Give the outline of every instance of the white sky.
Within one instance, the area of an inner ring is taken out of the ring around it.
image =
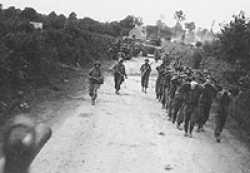
[[[230,20],[232,15],[239,13],[240,10],[244,10],[248,15],[250,11],[250,0],[0,0],[4,7],[5,8],[9,6],[15,6],[22,9],[25,7],[32,7],[41,13],[48,13],[52,11],[56,11],[58,13],[62,13],[66,15],[73,11],[77,13],[78,17],[90,17],[103,22],[108,21],[119,20],[125,17],[130,14],[143,17],[144,24],[155,24],[157,19],[160,19],[160,16],[165,16],[164,22],[171,26],[175,23],[173,16],[174,11],[182,9],[185,13],[188,21],[194,21],[198,26],[210,28],[212,21],[215,20],[216,22],[215,29],[219,28],[218,27],[218,23]]]

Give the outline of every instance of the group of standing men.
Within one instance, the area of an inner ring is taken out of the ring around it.
[[[177,124],[177,128],[182,131],[181,124],[185,123],[184,124],[185,137],[192,137],[194,128],[197,124],[197,132],[204,132],[204,126],[209,118],[210,112],[213,102],[215,102],[215,130],[214,134],[217,142],[222,141],[220,136],[225,124],[228,115],[229,105],[232,97],[238,95],[238,90],[234,89],[234,90],[225,89],[218,85],[216,81],[212,78],[211,74],[207,71],[196,70],[186,66],[181,65],[175,66],[170,64],[168,60],[170,55],[167,55],[160,66],[157,67],[158,75],[155,90],[156,94],[156,98],[161,102],[163,108],[167,110],[168,118],[173,124]]]
[[[214,80],[208,71],[203,71],[184,66],[177,63],[172,66],[170,59],[170,55],[165,55],[161,65],[156,68],[158,75],[155,88],[156,98],[161,102],[162,106],[168,112],[168,118],[173,124],[177,124],[177,129],[182,130],[181,125],[184,124],[185,137],[192,137],[194,128],[197,124],[197,132],[204,132],[204,126],[208,120],[213,102],[215,102],[215,130],[214,134],[217,141],[218,142],[222,141],[220,136],[225,124],[228,115],[229,105],[232,97],[238,95],[238,90],[231,90],[223,88]],[[104,81],[100,68],[101,66],[100,62],[96,62],[89,73],[89,94],[91,98],[93,106],[97,97],[97,90]],[[115,93],[119,96],[120,87],[127,77],[125,67],[123,63],[123,59],[119,57],[118,63],[114,65],[112,69],[113,71],[115,87]],[[145,63],[140,67],[141,77],[141,82],[142,92],[147,93],[149,78],[151,71],[151,67],[149,63],[149,59],[145,59]]]
[[[94,66],[90,69],[88,74],[89,84],[89,95],[91,98],[91,104],[94,105],[97,98],[97,91],[104,82],[104,78],[103,74],[101,70],[101,63],[98,61],[97,60],[94,64]],[[120,57],[118,60],[118,61],[112,68],[113,73],[114,77],[115,88],[115,92],[117,95],[121,94],[119,93],[121,86],[121,85],[127,78],[127,76],[124,64],[123,63],[124,59]]]

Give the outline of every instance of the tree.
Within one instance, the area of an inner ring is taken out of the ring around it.
[[[139,26],[143,24],[142,18],[141,17],[137,17],[130,15],[128,16],[124,19],[120,21],[120,23],[122,27],[132,29],[135,25],[139,25]]]
[[[66,17],[63,15],[56,16],[58,15],[54,12],[51,12],[48,16],[48,22],[47,20],[49,27],[52,27],[56,29],[60,29],[64,27],[66,21]]]
[[[187,22],[186,24],[185,22],[185,27],[188,31],[190,33],[194,31],[196,27],[195,23],[193,22]]]
[[[65,23],[65,29],[70,32],[73,33],[79,32],[79,28],[78,25],[79,21],[78,21],[76,13],[72,12],[72,14],[71,12],[66,22]]]
[[[186,19],[184,12],[181,10],[177,11],[175,11],[174,18],[176,21],[176,22],[180,24],[180,23]]]
[[[51,11],[53,12],[49,13],[48,17],[51,18],[56,18],[57,16],[56,12],[55,11]]]
[[[14,16],[16,14],[16,10],[15,7],[12,6],[7,9],[5,9],[3,15],[4,13],[4,16],[9,18]]]
[[[77,14],[74,12],[72,12],[70,13],[68,18],[70,19],[68,20],[77,20]]]
[[[232,20],[221,29],[221,34],[219,34],[219,37],[221,44],[225,60],[229,62],[230,63],[235,64],[236,62],[240,65],[242,69],[250,70],[250,57],[249,59],[250,52],[250,48],[249,50],[250,44],[250,24],[249,20],[245,17],[245,13],[241,11],[238,15],[234,15]]]
[[[156,24],[158,28],[157,37],[158,38],[160,38],[161,30],[163,29],[164,25],[164,24],[160,19],[158,20],[157,20]]]
[[[38,19],[38,15],[36,11],[32,8],[26,8],[21,12],[21,16],[32,21],[34,21]]]

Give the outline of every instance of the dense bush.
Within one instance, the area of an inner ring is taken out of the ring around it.
[[[240,86],[245,88],[243,89],[250,89],[250,86],[245,83],[249,83],[248,78],[250,70],[250,21],[246,18],[244,13],[241,11],[239,15],[234,15],[232,20],[221,28],[221,33],[217,35],[218,39],[210,43],[207,43],[203,46],[207,56],[211,56],[216,57],[218,61],[224,61],[231,67],[225,73],[224,78],[226,78],[229,83]]]
[[[0,8],[0,80],[1,84],[6,83],[7,81],[11,82],[14,86],[18,86],[23,81],[35,81],[43,76],[49,75],[50,73],[49,69],[54,69],[45,66],[53,66],[59,63],[71,65],[81,65],[83,66],[97,59],[105,59],[109,58],[108,53],[108,49],[112,46],[114,39],[128,33],[135,23],[140,24],[142,21],[133,16],[129,16],[120,21],[108,23],[101,23],[90,18],[78,19],[76,13],[71,13],[67,18],[63,15],[57,15],[54,11],[47,15],[38,14],[33,8],[26,8],[23,10],[17,9],[14,7],[10,7],[7,9]],[[29,22],[39,22],[43,24],[43,29],[37,29]]]

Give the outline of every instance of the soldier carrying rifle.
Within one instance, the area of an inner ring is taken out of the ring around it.
[[[149,77],[151,72],[151,67],[149,63],[149,59],[145,59],[145,63],[141,66],[140,70],[141,74],[141,82],[142,92],[148,93],[147,92],[148,85],[149,81]]]

